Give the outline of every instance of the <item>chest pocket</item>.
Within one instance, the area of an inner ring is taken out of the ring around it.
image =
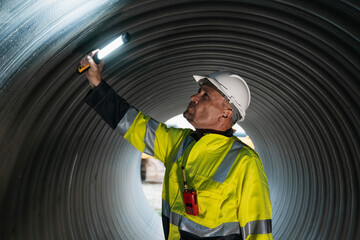
[[[227,198],[225,188],[224,190],[225,185],[221,183],[215,182],[208,178],[203,176],[198,175],[194,177],[194,187],[197,191],[198,202],[199,210],[199,215],[194,217],[192,216],[188,217],[189,219],[194,221],[204,226],[211,228],[215,228],[222,223],[221,214],[222,207],[225,202]]]

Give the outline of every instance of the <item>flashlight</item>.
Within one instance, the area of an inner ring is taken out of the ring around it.
[[[130,40],[130,34],[126,32],[127,33],[125,33],[117,38],[109,44],[99,51],[93,56],[93,59],[96,64],[99,64],[103,58],[104,58],[113,51],[119,47],[129,42]],[[91,66],[87,65],[85,66],[79,66],[77,70],[78,73],[81,74],[85,71]]]

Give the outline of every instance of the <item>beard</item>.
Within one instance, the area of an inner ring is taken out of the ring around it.
[[[183,112],[183,116],[190,124],[194,119],[194,114],[195,113],[191,112],[191,108],[193,112],[193,107],[192,103],[190,103],[186,110]]]
[[[187,110],[183,113],[183,117],[189,122],[192,122],[194,118],[193,119],[193,114],[190,114],[188,110]]]

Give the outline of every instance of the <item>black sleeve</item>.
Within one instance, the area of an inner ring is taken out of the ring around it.
[[[124,99],[117,95],[117,94],[105,81],[101,81],[101,82],[98,86],[91,90],[89,92],[85,98],[85,102],[95,110],[111,128],[115,129],[120,120],[121,120],[129,108],[131,106]]]

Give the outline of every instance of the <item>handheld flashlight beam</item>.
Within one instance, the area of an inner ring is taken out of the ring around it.
[[[119,47],[129,42],[130,40],[130,34],[126,32],[126,33],[120,36],[113,41],[95,54],[93,57],[94,60],[96,64],[99,64],[103,58],[104,58],[113,51]],[[79,66],[77,70],[78,73],[81,74],[85,71],[91,66],[87,65],[83,67]]]

